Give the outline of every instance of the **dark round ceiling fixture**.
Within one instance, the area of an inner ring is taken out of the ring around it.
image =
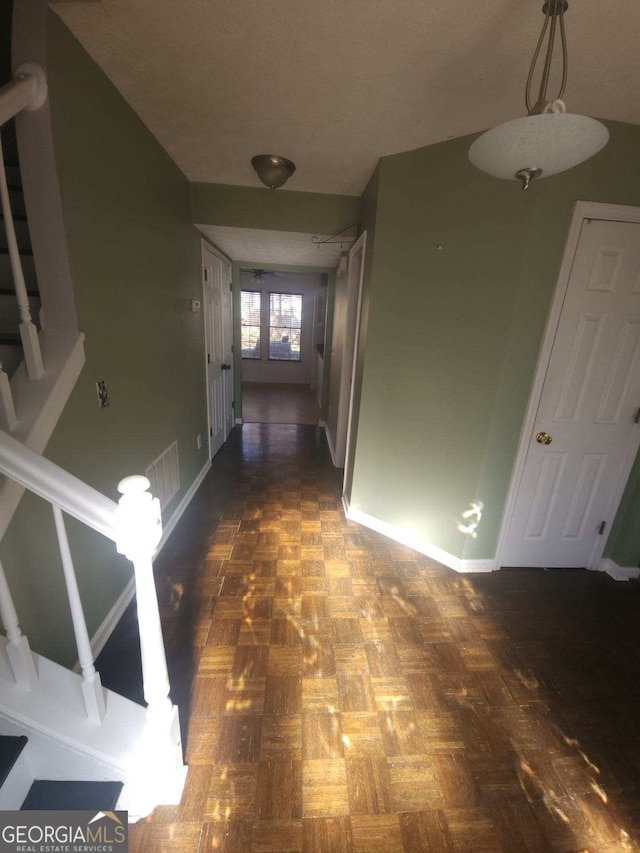
[[[262,183],[273,190],[284,185],[289,178],[293,175],[296,169],[295,164],[291,161],[281,156],[266,154],[261,154],[253,157],[251,161],[253,167]]]

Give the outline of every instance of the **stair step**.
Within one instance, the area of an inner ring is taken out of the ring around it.
[[[0,287],[0,296],[11,296],[15,298],[15,289],[13,288]],[[30,299],[38,300],[40,297],[38,290],[31,289],[27,290],[27,294]]]
[[[22,806],[22,810],[78,810],[113,811],[123,786],[122,782],[113,782],[36,780],[31,787]]]
[[[22,362],[23,360],[23,352],[21,347],[9,346],[4,346],[0,343],[0,362],[3,371],[11,379]]]
[[[0,346],[22,346],[22,340],[20,334],[8,333],[0,333]]]
[[[0,788],[3,784],[27,743],[27,736],[0,736]]]
[[[11,261],[10,256],[0,253],[0,288],[15,293],[14,281],[11,266]],[[26,257],[22,256],[22,268],[28,290],[34,292],[38,290],[37,278],[35,270],[35,260],[32,256]]]
[[[16,217],[14,220],[14,231],[18,247],[21,254],[27,252],[31,251],[32,248],[28,223],[25,216],[24,220],[20,220]],[[5,220],[0,218],[0,248],[6,252],[8,245]]]
[[[19,254],[22,256],[33,256],[33,252],[32,249],[20,249]],[[9,254],[8,248],[0,248],[0,254],[5,255]]]

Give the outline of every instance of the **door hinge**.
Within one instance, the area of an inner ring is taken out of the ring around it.
[[[208,271],[206,267],[204,270],[204,280],[207,281],[208,277]]]
[[[602,536],[606,528],[607,523],[606,521],[602,521],[599,526],[598,530],[598,534]]]
[[[234,347],[235,346],[231,345],[231,352],[233,355],[234,351]],[[639,411],[640,413],[640,410]]]
[[[640,408],[638,408],[634,421],[635,424],[640,424]]]
[[[210,428],[210,437],[213,437],[213,430],[214,429]]]
[[[232,401],[231,405],[232,409],[235,409],[235,401]]]
[[[209,353],[207,355],[207,363],[210,364],[211,362],[211,357]]]

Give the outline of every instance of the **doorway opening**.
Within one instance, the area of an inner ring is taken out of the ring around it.
[[[240,326],[242,369],[242,413],[244,422],[318,425],[320,421],[324,366],[324,343],[327,297],[327,275],[315,272],[292,272],[253,267],[240,270]]]

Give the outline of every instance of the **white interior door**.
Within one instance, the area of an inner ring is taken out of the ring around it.
[[[224,406],[224,440],[226,441],[233,427],[235,418],[234,407],[234,371],[233,348],[233,310],[232,277],[231,265],[222,259],[221,264],[222,292],[223,353],[223,363],[226,368],[222,371],[224,386],[223,390]]]
[[[500,562],[505,566],[588,567],[601,555],[602,533],[610,526],[640,441],[640,426],[637,419],[640,403],[640,223],[583,219],[532,433],[528,437],[528,450]]]
[[[226,440],[233,425],[233,367],[232,344],[232,310],[231,277],[229,265],[207,246],[203,244],[203,307],[204,313],[208,408],[210,455],[212,459]]]

